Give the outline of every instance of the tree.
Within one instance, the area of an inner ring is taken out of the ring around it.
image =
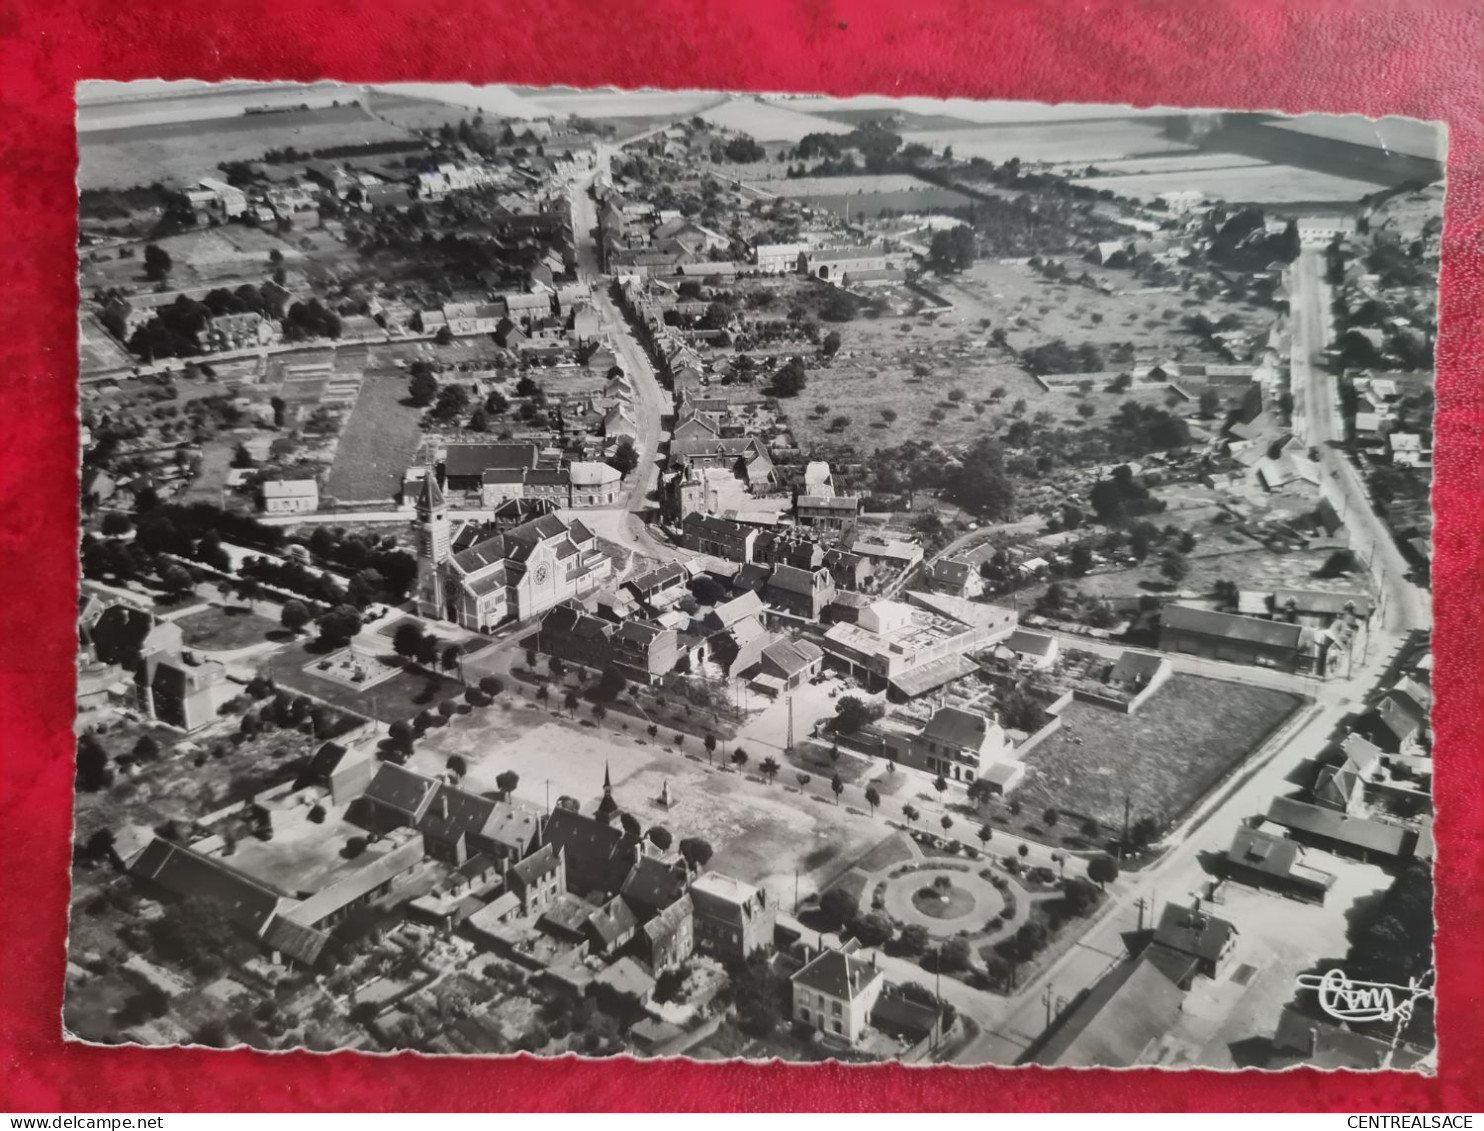
[[[1097,903],[1098,891],[1088,880],[1074,878],[1064,883],[1062,901],[1069,915],[1073,917],[1082,917]]]
[[[838,331],[831,330],[823,339],[820,346],[821,353],[826,357],[832,357],[840,350],[842,343],[842,338]]]
[[[152,282],[163,282],[170,274],[173,268],[172,258],[166,250],[154,244],[148,244],[144,250],[143,261],[146,278]]]
[[[1043,821],[1047,828],[1053,828],[1060,821],[1060,811],[1053,807],[1048,807],[1043,814]]]
[[[935,779],[933,783],[934,790],[941,796],[947,790],[948,786],[947,780],[943,775],[939,774]]]
[[[444,671],[452,671],[459,668],[462,655],[462,650],[459,644],[455,642],[448,644],[441,652],[441,663]]]
[[[625,835],[632,840],[641,840],[643,836],[642,824],[632,813],[625,812],[620,815],[620,825]]]
[[[910,924],[902,930],[898,942],[898,948],[906,955],[922,955],[926,950],[930,940],[930,936],[925,928],[918,924]]]
[[[1048,933],[1046,926],[1040,920],[1032,919],[1021,926],[1014,935],[1012,945],[1016,959],[1020,962],[1030,961],[1046,944]]]
[[[349,640],[361,631],[362,621],[359,611],[349,605],[340,605],[321,617],[317,623],[321,640],[329,647],[342,647],[348,644]]]
[[[1070,556],[1070,570],[1076,576],[1085,576],[1092,568],[1094,563],[1091,548],[1085,543],[1080,543],[1073,547]]]
[[[792,357],[774,375],[772,389],[777,397],[795,397],[802,393],[806,384],[807,376],[803,361],[798,357]]]
[[[679,846],[679,852],[693,870],[701,870],[711,858],[714,851],[710,843],[700,837],[686,837],[681,840]]]
[[[673,834],[667,829],[661,826],[653,826],[646,834],[647,839],[662,852],[668,851],[673,843]]]
[[[881,797],[877,789],[873,786],[866,788],[864,795],[865,799],[873,814],[879,806],[881,802]]]
[[[159,758],[160,752],[159,742],[150,733],[141,736],[135,744],[131,752],[133,759],[137,762],[152,762]]]
[[[1328,556],[1320,571],[1320,577],[1331,578],[1361,572],[1361,564],[1353,551],[1345,549],[1335,551]]]
[[[898,414],[896,410],[890,408],[882,409],[880,414],[885,424],[889,426],[895,423],[898,418]]]
[[[392,640],[394,652],[399,656],[409,659],[415,659],[420,653],[425,637],[422,627],[418,622],[409,619],[402,622],[394,630]]]
[[[804,772],[800,772],[795,775],[801,791],[812,779],[810,774]]]
[[[902,808],[903,816],[907,819],[909,826],[914,825],[920,814],[919,810],[914,806],[910,804],[904,804]]]
[[[1188,577],[1191,567],[1188,558],[1183,554],[1176,552],[1172,552],[1165,555],[1161,564],[1161,574],[1173,584],[1177,585]]]
[[[771,756],[766,756],[758,767],[760,771],[766,780],[770,783],[774,780],[776,776],[781,770],[781,765],[776,759]]]
[[[608,464],[625,476],[634,470],[640,462],[640,458],[631,438],[623,436],[618,441],[613,454],[608,457]]]
[[[844,782],[838,773],[831,778],[831,788],[836,798],[837,806],[844,789]]]
[[[1201,393],[1198,403],[1201,417],[1212,418],[1221,410],[1223,402],[1219,393],[1213,389],[1207,389]]]
[[[859,909],[858,898],[842,887],[834,887],[823,893],[819,900],[820,909],[830,922],[841,928],[847,927],[854,921]]]
[[[173,564],[165,568],[160,575],[161,584],[170,598],[178,601],[193,589],[194,579],[189,570],[179,564]]]
[[[77,740],[75,779],[77,788],[84,792],[96,792],[106,787],[112,779],[107,750],[93,733],[85,733]]]
[[[311,617],[307,607],[299,600],[290,600],[284,604],[280,619],[282,627],[292,633],[297,634],[309,623]]]
[[[709,732],[704,735],[703,743],[709,762],[716,749],[718,744],[716,736]]]
[[[468,765],[466,760],[462,755],[454,754],[447,759],[446,766],[447,771],[454,774],[459,778],[465,777],[468,772]]]
[[[519,774],[511,769],[498,773],[495,780],[498,791],[507,795],[513,794],[519,783]]]
[[[976,252],[976,246],[973,229],[965,224],[936,232],[930,242],[927,260],[929,266],[940,273],[960,272],[972,265]]]
[[[480,690],[492,698],[502,693],[504,689],[504,683],[498,676],[488,675],[480,679],[478,685]]]
[[[608,711],[605,705],[600,702],[594,702],[590,710],[593,720],[597,723],[601,724],[607,715]]]
[[[946,836],[954,823],[953,817],[945,813],[940,819],[940,823]]]
[[[880,704],[866,701],[854,696],[843,696],[838,702],[833,727],[837,734],[852,734],[883,716],[885,710]]]
[[[563,703],[564,707],[573,717],[580,704],[580,698],[576,689],[569,689],[564,696]]]
[[[409,379],[409,400],[414,407],[425,408],[433,404],[439,392],[439,382],[429,366],[424,363],[415,363]]]
[[[1088,876],[1102,888],[1117,878],[1119,871],[1117,864],[1110,856],[1104,854],[1093,857],[1088,863]]]
[[[992,837],[992,829],[989,824],[985,823],[979,826],[976,834],[981,843],[987,845],[990,841]]]

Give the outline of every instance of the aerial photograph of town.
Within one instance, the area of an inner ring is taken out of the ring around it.
[[[931,1064],[1433,1071],[1430,500],[1445,131],[1413,119],[705,91],[156,81],[78,85],[79,558],[75,819],[64,1028],[71,1039],[105,1044]]]

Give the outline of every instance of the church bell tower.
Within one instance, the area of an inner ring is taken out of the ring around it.
[[[418,531],[418,610],[421,615],[442,619],[445,614],[441,566],[449,558],[451,537],[447,503],[437,482],[435,472],[431,467],[421,484],[415,506]]]

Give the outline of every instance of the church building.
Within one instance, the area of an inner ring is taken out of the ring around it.
[[[416,503],[419,573],[417,602],[420,616],[452,621],[467,629],[485,632],[504,622],[536,617],[562,602],[588,594],[602,585],[613,573],[613,561],[598,547],[595,535],[580,521],[566,522],[554,513],[544,515],[455,551],[446,499],[432,474],[424,478]]]

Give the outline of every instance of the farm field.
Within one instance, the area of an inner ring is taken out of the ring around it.
[[[120,129],[100,129],[80,134],[79,189],[132,187],[144,178],[184,186],[215,173],[220,162],[257,159],[270,149],[292,146],[304,152],[328,147],[407,139],[411,134],[380,121],[356,104],[198,121],[182,121]]]
[[[154,241],[172,257],[170,287],[183,290],[194,286],[239,285],[245,281],[257,285],[267,281],[273,269],[269,256],[275,250],[281,252],[286,268],[293,269],[305,259],[304,253],[292,243],[262,229],[235,224],[195,230]],[[110,258],[84,262],[81,274],[83,288],[104,287],[146,288],[141,257],[137,254],[127,259]]]
[[[1137,199],[1149,199],[1166,192],[1200,191],[1210,197],[1229,201],[1274,204],[1293,204],[1311,202],[1338,203],[1354,201],[1375,191],[1376,183],[1289,166],[1261,164],[1239,168],[1199,169],[1185,172],[1144,173],[1079,179],[1073,183],[1101,190],[1109,189],[1120,195]]]
[[[712,125],[745,133],[760,143],[777,142],[796,143],[809,134],[849,134],[854,127],[774,103],[754,98],[735,98],[702,113],[701,117]]]
[[[1301,703],[1297,696],[1277,690],[1177,674],[1132,717],[1081,702],[1071,702],[1062,713],[1063,726],[1026,756],[1027,774],[1016,796],[1032,811],[1054,806],[1068,816],[1091,817],[1108,827],[1121,827],[1127,795],[1133,817],[1154,816],[1162,825],[1174,821],[1261,744]]]
[[[1023,398],[1028,418],[1043,410],[1069,426],[1081,423],[1076,389],[1048,391],[1021,367],[1013,353],[1057,339],[1102,347],[1131,342],[1141,354],[1183,360],[1213,360],[1179,324],[1188,311],[1182,294],[1105,294],[1080,285],[1047,282],[1026,266],[980,261],[964,273],[929,283],[955,307],[934,317],[859,317],[845,324],[821,324],[840,333],[843,347],[832,363],[809,371],[808,386],[800,397],[785,406],[792,431],[806,449],[845,442],[866,451],[896,445],[907,439],[933,439],[948,446],[964,443],[992,429],[993,418]],[[1107,372],[1088,376],[1095,386],[1086,399],[1095,407],[1094,422],[1110,416],[1127,399],[1160,405],[1167,393],[1162,387],[1112,393],[1104,390],[1119,366],[1109,363]],[[1270,311],[1214,300],[1198,307],[1213,318],[1236,312],[1249,325],[1266,326]],[[1093,276],[1128,282],[1128,273],[1088,267]],[[993,328],[1005,329],[1009,350],[995,347],[988,338]],[[997,387],[1004,390],[1002,399],[976,414],[975,402],[988,401]],[[838,432],[831,428],[836,415],[848,416],[851,422]],[[953,388],[965,393],[957,408],[946,397]],[[888,428],[880,413],[893,410],[898,417]],[[935,408],[946,414],[940,422],[929,419]],[[811,411],[818,404],[832,406],[823,414]],[[923,378],[913,372],[920,365],[929,371]]]
[[[122,82],[90,79],[77,85],[77,124],[79,133],[133,126],[240,116],[249,108],[276,106],[293,109],[302,105],[326,106],[335,101],[354,102],[359,89],[335,83],[300,84],[236,82],[210,83],[187,80],[150,80]]]
[[[975,126],[958,129],[908,130],[902,133],[903,144],[921,143],[940,154],[945,146],[952,146],[954,157],[961,160],[977,157],[998,163],[1017,158],[1025,163],[1093,162],[1119,158],[1187,151],[1188,145],[1165,136],[1160,119],[1114,119],[1098,121],[1066,121],[1030,126],[1023,125]]]
[[[769,101],[807,113],[823,115],[865,110],[899,112],[914,116],[940,117],[968,125],[1003,123],[1053,123],[1107,119],[1137,119],[1143,116],[1123,106],[1068,103],[1057,104],[960,98],[940,99],[920,96],[896,97],[869,94],[843,97],[809,95],[795,96],[766,96]],[[1161,113],[1150,113],[1151,119],[1167,116]]]
[[[675,117],[695,114],[704,107],[713,105],[726,96],[713,91],[640,89],[634,90],[513,87],[516,94],[551,115],[572,115],[587,118],[646,117]]]
[[[1229,153],[1192,151],[1151,157],[1134,157],[1096,162],[1096,167],[1102,175],[1120,175],[1170,173],[1251,167],[1263,167],[1269,164],[1261,158]],[[1065,174],[1079,174],[1087,169],[1086,161],[1054,166],[1053,172]]]
[[[418,410],[403,403],[407,396],[406,377],[400,370],[391,375],[367,375],[338,442],[335,459],[325,485],[325,497],[343,503],[390,502],[400,489],[403,473],[416,452],[421,437]]]
[[[79,311],[79,360],[81,373],[86,373],[133,365],[134,361],[131,355],[106,331],[93,314]]]

